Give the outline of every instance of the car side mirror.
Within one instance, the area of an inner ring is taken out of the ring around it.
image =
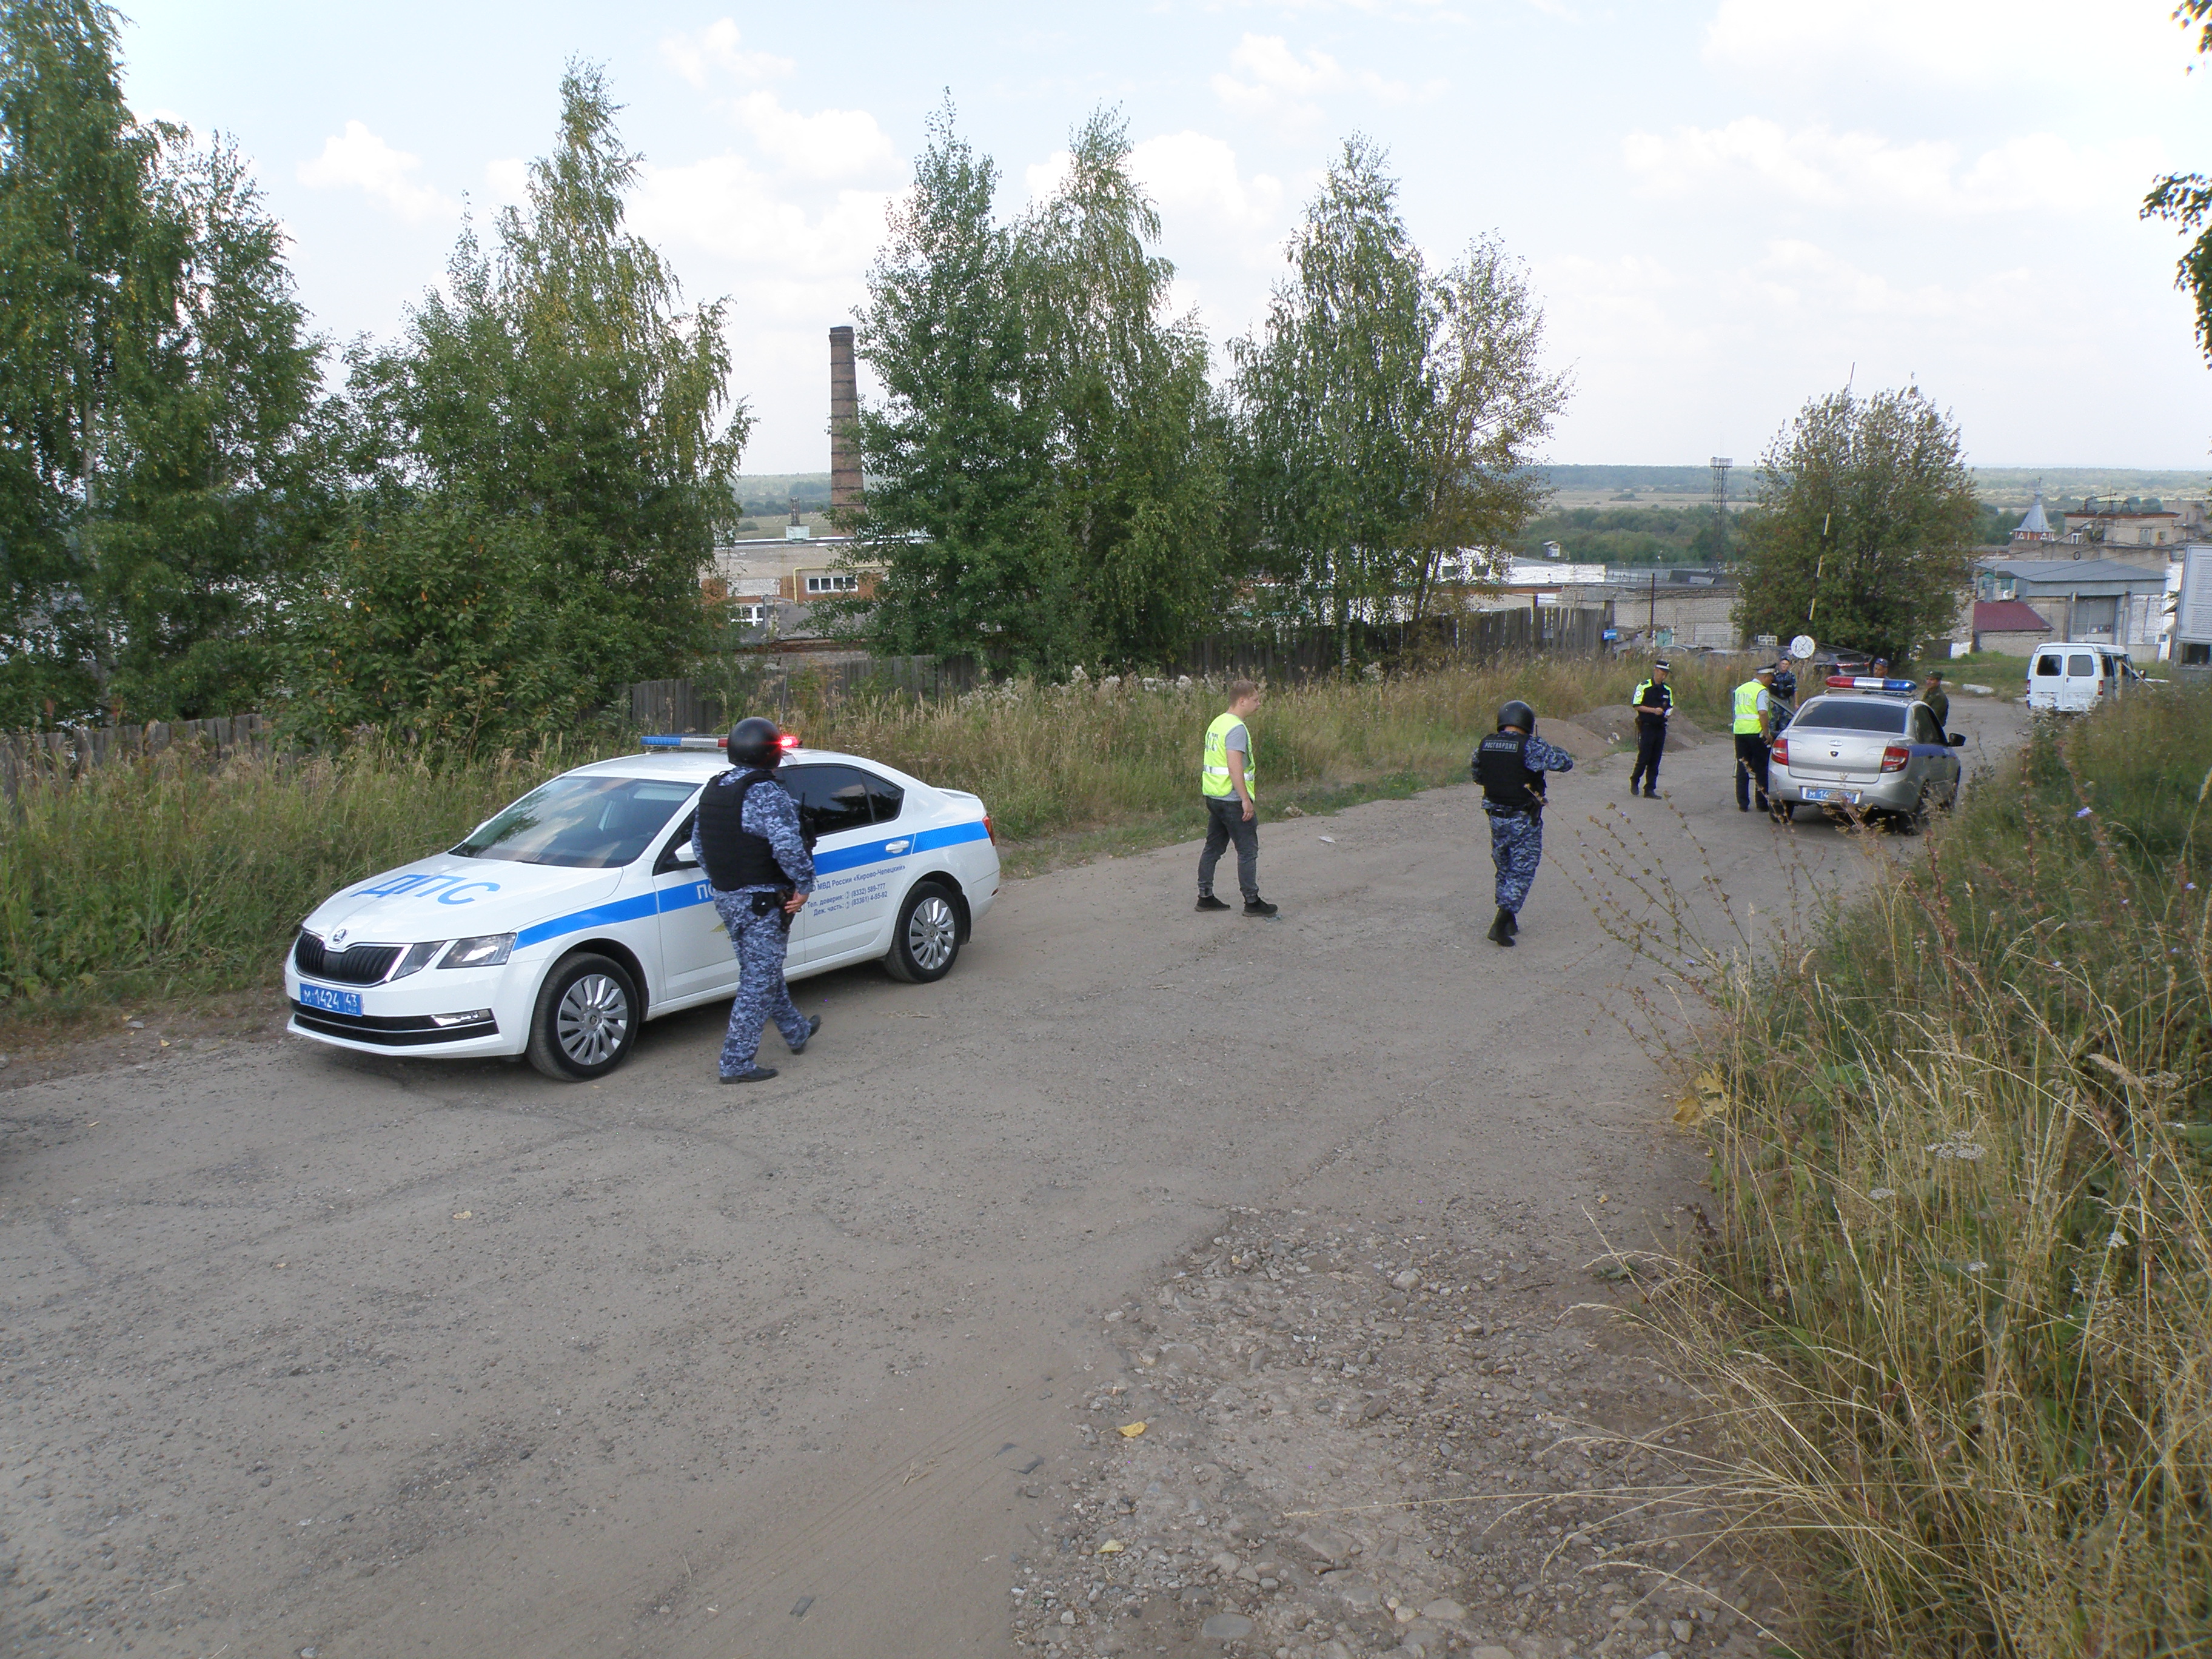
[[[688,839],[671,849],[669,856],[672,864],[686,867],[697,868],[699,861]]]
[[[1947,741],[1949,746],[1957,747],[1965,745],[1966,742],[1966,737],[1961,733],[1954,732],[1948,734]]]

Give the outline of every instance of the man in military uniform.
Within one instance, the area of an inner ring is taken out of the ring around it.
[[[1636,796],[1641,780],[1641,793],[1647,798],[1657,798],[1656,782],[1674,696],[1667,678],[1672,665],[1663,658],[1652,664],[1650,677],[1639,683],[1631,698],[1636,712],[1638,742],[1637,759],[1630,778],[1630,795]]]
[[[1921,699],[1929,708],[1938,726],[1948,733],[1948,698],[1944,684],[1945,676],[1939,671],[1929,672],[1923,683]]]
[[[1733,694],[1733,732],[1736,752],[1735,791],[1740,811],[1750,811],[1754,793],[1760,811],[1770,811],[1767,792],[1773,710],[1770,686],[1776,671],[1770,663],[1756,669],[1753,678],[1736,687]]]
[[[726,1084],[763,1081],[777,1076],[775,1069],[757,1065],[757,1056],[765,1023],[773,1022],[794,1055],[801,1052],[821,1024],[820,1017],[802,1017],[790,997],[785,974],[788,928],[814,886],[814,868],[792,796],[773,774],[784,752],[781,732],[771,720],[756,717],[740,721],[731,732],[726,751],[732,766],[713,779],[702,794],[690,845],[707,875],[714,903],[732,939],[740,969],[740,980],[720,1057],[720,1079]]]
[[[1541,812],[1546,799],[1546,772],[1571,770],[1572,757],[1535,737],[1535,714],[1528,703],[1517,700],[1506,703],[1498,713],[1497,732],[1481,740],[1471,760],[1471,774],[1484,790],[1483,809],[1490,820],[1496,878],[1497,916],[1486,936],[1501,947],[1515,945],[1518,917],[1536,874],[1541,855]]]

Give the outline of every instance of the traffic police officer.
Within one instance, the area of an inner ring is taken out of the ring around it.
[[[1279,907],[1260,896],[1256,878],[1258,844],[1252,744],[1248,722],[1260,707],[1262,694],[1255,682],[1239,678],[1230,684],[1230,708],[1211,723],[1204,736],[1200,772],[1202,796],[1208,813],[1207,830],[1198,867],[1198,911],[1220,911],[1231,908],[1212,892],[1219,858],[1233,842],[1237,852],[1237,872],[1245,915],[1262,918],[1276,916]]]
[[[1528,703],[1516,699],[1499,709],[1497,732],[1481,740],[1471,759],[1471,774],[1484,790],[1483,808],[1490,821],[1496,877],[1497,916],[1486,936],[1498,945],[1512,947],[1517,933],[1517,916],[1535,877],[1541,855],[1541,811],[1545,802],[1546,772],[1571,770],[1572,757],[1535,737],[1535,714]]]
[[[1638,793],[1638,780],[1642,781],[1642,793],[1647,798],[1656,798],[1656,782],[1674,696],[1666,678],[1672,665],[1663,658],[1653,662],[1651,676],[1638,684],[1631,700],[1636,712],[1638,750],[1629,783],[1632,797]]]
[[[1753,678],[1735,688],[1733,696],[1733,730],[1736,753],[1735,790],[1740,811],[1750,811],[1755,792],[1757,805],[1763,811],[1767,810],[1769,744],[1772,732],[1772,702],[1770,687],[1776,671],[1770,663],[1755,669]]]
[[[803,1051],[822,1019],[801,1016],[790,997],[785,974],[788,928],[814,886],[814,869],[792,795],[773,775],[784,753],[781,734],[773,721],[754,716],[738,722],[730,734],[726,752],[732,765],[709,782],[701,796],[691,845],[708,878],[715,908],[729,934],[740,967],[740,980],[720,1057],[720,1079],[724,1084],[762,1081],[778,1075],[756,1061],[764,1024],[772,1020],[794,1055]]]

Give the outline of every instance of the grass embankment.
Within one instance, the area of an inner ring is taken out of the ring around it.
[[[1836,1653],[2151,1656],[2212,1653],[2212,695],[2137,698],[2087,720],[2039,729],[2019,763],[1984,780],[1906,872],[1833,920],[1820,945],[1775,975],[1733,981],[1726,1042],[1711,1056],[1726,1103],[1710,1123],[1720,1237],[1665,1307],[1730,1449],[1718,1480],[1747,1523],[1804,1552],[1819,1602],[1814,1622]]]
[[[267,984],[289,929],[338,885],[445,847],[526,787],[565,768],[630,745],[614,742],[475,759],[364,744],[335,757],[231,762],[211,773],[183,758],[102,769],[78,781],[26,788],[19,816],[0,833],[0,1016]],[[805,710],[793,721],[808,744],[864,754],[986,799],[1012,872],[1175,840],[1202,825],[1195,776],[1200,732],[1223,701],[1218,688],[1004,687],[935,705],[861,700]],[[1376,682],[1325,683],[1276,690],[1254,723],[1264,815],[1322,811],[1462,778],[1469,749],[1507,696],[1526,696],[1548,718],[1626,698],[1639,669],[1594,661],[1538,661],[1482,670],[1455,668]],[[1717,697],[1694,671],[1686,710]]]

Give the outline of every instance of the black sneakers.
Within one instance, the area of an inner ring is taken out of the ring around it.
[[[720,1082],[723,1084],[750,1083],[771,1079],[778,1075],[777,1070],[756,1064],[742,1072],[720,1076]]]
[[[813,1035],[820,1030],[823,1023],[822,1016],[817,1015],[809,1017],[807,1034],[798,1043],[787,1045],[791,1053],[795,1055],[802,1053]]]
[[[1210,892],[1199,895],[1194,908],[1197,912],[1209,912],[1227,911],[1232,907]]]
[[[1273,917],[1279,913],[1279,907],[1255,896],[1244,903],[1243,914],[1249,917]]]

